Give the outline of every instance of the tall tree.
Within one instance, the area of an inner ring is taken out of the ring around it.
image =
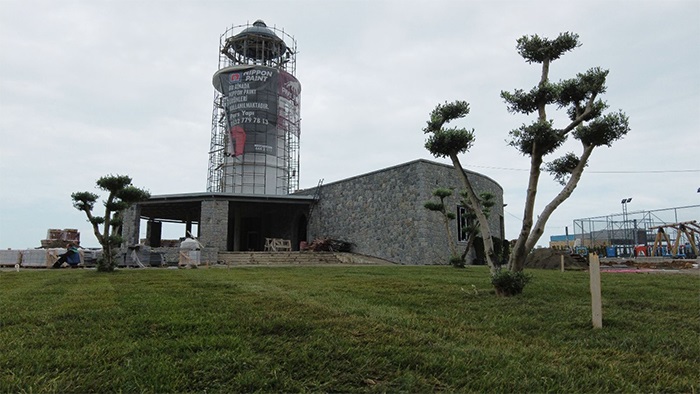
[[[600,146],[611,146],[613,142],[622,138],[629,130],[628,117],[621,111],[607,114],[603,113],[609,106],[598,97],[606,91],[606,78],[609,71],[595,67],[570,79],[552,83],[549,79],[550,64],[566,53],[580,46],[577,34],[566,32],[552,40],[535,35],[519,37],[516,47],[519,54],[529,63],[541,64],[541,75],[539,83],[528,92],[519,89],[512,92],[501,91],[501,96],[506,102],[509,112],[538,116],[532,123],[511,131],[509,144],[526,156],[530,156],[530,170],[521,230],[507,265],[511,271],[518,272],[523,270],[526,258],[542,235],[547,221],[551,215],[574,191],[594,149]],[[546,205],[535,222],[534,213],[539,181],[545,156],[555,152],[571,136],[581,142],[581,156],[569,152],[543,166],[564,188]],[[555,128],[552,119],[548,119],[547,107],[553,105],[560,109],[565,107],[569,122],[561,128]]]
[[[435,157],[449,157],[464,187],[465,192],[472,206],[477,218],[484,242],[484,246],[487,263],[492,273],[498,271],[497,261],[490,229],[483,207],[463,168],[457,154],[467,152],[472,146],[475,139],[474,130],[469,130],[465,128],[445,128],[445,124],[451,121],[465,117],[469,112],[469,104],[465,101],[456,101],[451,103],[438,104],[431,114],[424,131],[431,134],[424,145]]]
[[[107,198],[104,202],[105,210],[104,216],[97,216],[93,214],[94,205],[99,197],[97,194],[85,191],[72,193],[73,206],[77,209],[86,213],[88,220],[92,225],[94,233],[103,250],[102,256],[98,261],[97,269],[101,271],[112,272],[117,265],[116,254],[122,242],[121,232],[122,218],[122,212],[136,202],[147,200],[150,196],[149,191],[132,186],[132,180],[129,176],[117,175],[110,175],[99,178],[96,182],[98,188],[109,193]],[[104,226],[101,232],[99,225]]]

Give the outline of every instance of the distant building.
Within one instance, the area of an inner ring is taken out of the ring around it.
[[[550,240],[549,245],[550,248],[559,249],[567,249],[575,246],[575,236],[570,234],[571,235],[558,235],[550,236]]]

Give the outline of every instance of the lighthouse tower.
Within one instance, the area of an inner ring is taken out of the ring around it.
[[[302,87],[296,77],[296,41],[282,30],[267,26],[263,21],[259,20],[252,24],[233,26],[221,35],[220,41],[218,70],[213,74],[214,99],[207,185],[207,192],[218,192],[263,195],[285,195],[298,189],[299,181],[300,93]]]

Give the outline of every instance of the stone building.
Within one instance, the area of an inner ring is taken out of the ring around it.
[[[125,214],[124,233],[126,245],[138,244],[139,227],[142,220],[147,222],[147,242],[151,247],[160,246],[159,222],[166,221],[184,223],[186,230],[197,224],[197,236],[205,248],[212,262],[219,251],[234,251],[263,250],[265,238],[290,239],[293,250],[298,250],[302,241],[310,242],[318,238],[333,238],[354,244],[353,252],[380,258],[400,264],[447,264],[450,254],[445,232],[440,215],[424,208],[423,204],[432,198],[432,191],[437,188],[451,188],[455,190],[454,195],[446,200],[448,210],[459,214],[458,192],[462,189],[460,180],[452,166],[420,159],[282,196],[248,195],[225,193],[203,193],[157,196],[134,206]],[[468,175],[477,193],[488,192],[494,195],[495,206],[491,209],[490,224],[493,237],[504,238],[503,189],[493,180],[480,174],[468,171]],[[451,222],[453,236],[462,248],[467,244],[459,239],[460,218]]]
[[[441,216],[424,208],[423,204],[432,198],[432,191],[437,188],[455,188],[455,194],[445,202],[449,211],[456,212],[458,207],[458,191],[462,189],[461,182],[452,166],[424,160],[416,160],[410,162],[324,185],[319,194],[319,199],[311,214],[308,227],[310,238],[326,237],[339,239],[354,243],[354,252],[377,257],[402,264],[444,264],[449,261],[450,255]],[[494,237],[504,238],[503,215],[503,190],[493,179],[468,171],[468,176],[477,193],[486,192],[493,194],[495,203],[490,218],[490,226]],[[458,219],[451,222],[453,236],[458,237]],[[316,193],[315,188],[301,193]],[[458,246],[467,244],[458,240]]]

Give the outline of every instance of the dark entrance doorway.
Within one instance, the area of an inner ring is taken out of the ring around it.
[[[241,240],[240,238],[241,246],[241,251],[263,251],[263,238],[261,233],[262,227],[262,219],[259,217],[248,217],[246,218],[242,218],[241,233]]]

